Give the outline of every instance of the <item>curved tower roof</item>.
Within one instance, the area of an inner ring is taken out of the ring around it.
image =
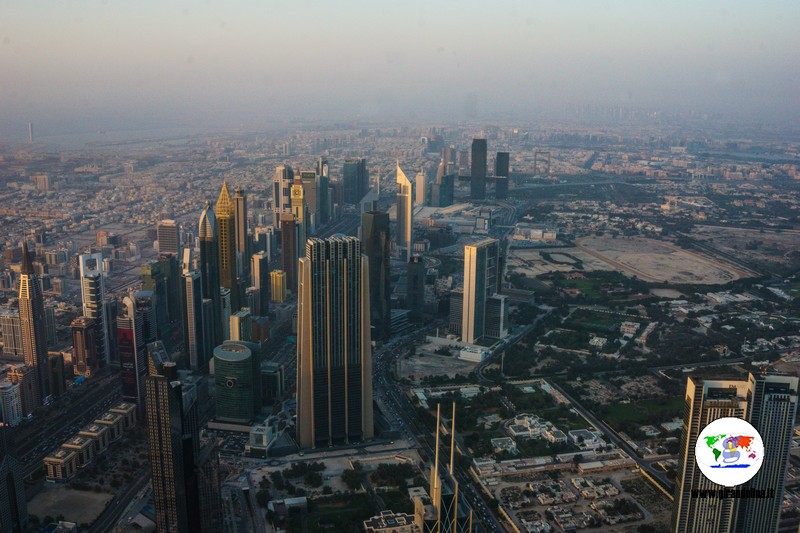
[[[216,218],[213,210],[209,202],[206,202],[205,206],[201,214],[199,225],[198,236],[201,238],[212,238],[216,237],[217,231]]]

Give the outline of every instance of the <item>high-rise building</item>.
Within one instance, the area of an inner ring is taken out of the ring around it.
[[[223,530],[223,503],[220,489],[221,485],[219,451],[222,439],[209,439],[207,443],[201,447],[196,463],[195,473],[197,480],[197,487],[199,503],[198,516],[200,529],[200,533],[218,533]]]
[[[19,388],[22,411],[24,416],[32,414],[37,407],[41,404],[39,389],[37,382],[37,375],[38,369],[20,364],[12,365],[7,374],[7,379],[12,383],[18,384]]]
[[[216,419],[223,422],[246,424],[252,421],[258,413],[261,403],[260,362],[260,347],[254,343],[239,341],[227,341],[214,349],[214,369],[216,396]]]
[[[497,199],[503,199],[507,198],[508,192],[508,185],[510,162],[510,156],[509,152],[497,152],[495,164],[495,193]]]
[[[26,496],[25,491],[23,466],[18,460],[15,452],[16,448],[13,436],[14,429],[0,425],[0,480],[2,480],[2,490],[0,490],[0,531],[13,533],[28,531],[28,516]]]
[[[99,329],[96,320],[88,317],[78,317],[73,320],[71,324],[73,347],[72,357],[74,374],[88,378],[92,376],[100,367],[100,363],[99,359],[101,351],[101,347],[97,337]]]
[[[391,244],[389,218],[388,213],[377,211],[370,211],[362,214],[361,219],[362,248],[369,261],[370,324],[373,329],[372,334],[372,340],[386,340],[390,337],[391,309],[390,261]]]
[[[304,250],[306,240],[310,232],[310,213],[305,198],[305,191],[300,177],[298,177],[292,186],[291,191],[291,197],[292,213],[296,226],[297,250]]]
[[[344,196],[343,201],[345,204],[358,205],[369,189],[369,176],[367,170],[365,158],[347,158],[344,163],[342,172],[343,192]]]
[[[0,311],[0,333],[3,339],[3,357],[10,358],[21,361],[24,360],[23,353],[21,324],[18,310],[3,308]]]
[[[472,142],[471,155],[470,194],[470,198],[476,200],[485,199],[486,195],[487,157],[487,143],[485,139],[475,138]]]
[[[405,261],[409,260],[413,251],[413,188],[412,184],[401,169],[398,164],[396,168],[397,180],[397,202],[396,206],[397,216],[397,246],[405,251]]]
[[[184,438],[183,396],[182,385],[178,378],[177,365],[169,360],[162,343],[158,342],[148,345],[149,358],[148,365],[149,370],[146,377],[146,396],[148,447],[148,456],[151,468],[156,528],[159,533],[189,532],[189,512],[196,513],[196,508],[190,508],[190,503],[187,498],[186,481],[186,453],[191,453],[191,446],[186,446]]]
[[[416,322],[420,322],[423,317],[423,313],[425,298],[425,280],[427,273],[427,269],[423,257],[415,254],[408,263],[407,268],[407,273],[406,306],[409,310],[409,320]]]
[[[221,308],[219,268],[219,254],[217,242],[217,227],[215,215],[209,203],[206,203],[200,218],[198,231],[199,245],[199,267],[201,275],[203,297],[209,299],[213,302],[212,308],[213,316],[209,318],[214,327],[210,332],[211,343],[208,350],[222,340]]]
[[[326,239],[308,239],[305,256],[299,262],[297,405],[297,432],[299,445],[306,448],[372,438],[374,433],[372,407],[372,371],[369,317],[369,277],[368,260],[361,254],[361,242],[355,237],[336,236]]]
[[[148,325],[145,331],[144,343],[151,342],[157,339],[166,339],[170,334],[170,324],[168,308],[168,296],[167,279],[162,270],[162,264],[158,261],[150,261],[141,266],[142,291],[139,293],[145,293],[150,302],[148,305],[152,310],[153,316],[145,319]],[[156,327],[150,328],[150,324]]]
[[[289,214],[287,215],[282,215],[280,223],[281,233],[282,269],[286,276],[287,287],[295,294],[297,293],[297,272],[298,256],[299,250],[297,246],[297,225],[293,215]]]
[[[224,181],[216,206],[216,216],[218,232],[219,268],[220,286],[230,291],[231,306],[234,313],[239,307],[239,288],[237,278],[235,236],[235,215],[234,206],[225,181]]]
[[[499,294],[494,294],[486,299],[486,303],[484,335],[490,339],[503,339],[508,336],[509,329],[508,304],[508,300],[507,296]]]
[[[330,177],[329,174],[329,167],[327,159],[320,157],[317,162],[316,171],[318,182],[318,216],[319,226],[323,226],[330,221],[330,214],[332,209],[331,196],[329,190]]]
[[[83,316],[94,319],[97,330],[95,338],[99,348],[98,361],[101,366],[112,363],[112,359],[117,359],[116,354],[112,354],[110,337],[109,312],[106,308],[105,295],[105,280],[103,272],[103,258],[101,253],[95,254],[84,254],[79,257],[79,270],[81,286]]]
[[[0,426],[8,426],[13,427],[17,425],[22,421],[23,413],[20,384],[8,381],[0,381]]]
[[[141,315],[142,342],[145,344],[159,340],[160,336],[159,331],[160,324],[158,311],[156,305],[156,296],[153,291],[146,290],[132,292],[132,297],[135,301],[137,313]]]
[[[798,397],[798,378],[774,375],[756,376],[750,373],[748,380],[706,380],[694,377],[688,377],[685,395],[685,413],[679,455],[672,529],[676,532],[714,533],[718,532],[777,531]],[[768,452],[764,455],[761,470],[750,480],[737,489],[774,489],[775,497],[771,499],[719,499],[697,497],[705,490],[718,490],[720,486],[708,479],[699,469],[695,456],[695,447],[700,433],[712,421],[727,417],[739,418],[749,421],[761,435]]]
[[[294,181],[294,171],[290,165],[281,165],[276,168],[275,175],[273,179],[273,209],[274,219],[273,223],[276,227],[280,226],[282,215],[291,214],[291,187]]]
[[[299,178],[303,191],[303,196],[308,212],[307,226],[308,226],[307,234],[313,233],[316,229],[318,220],[319,202],[318,179],[315,171],[299,171]]]
[[[46,340],[44,303],[39,276],[34,271],[30,255],[28,251],[27,242],[23,242],[22,249],[22,262],[19,281],[19,311],[24,363],[35,371],[37,401],[41,403],[49,394],[47,367],[47,347]]]
[[[258,289],[259,304],[259,316],[265,316],[269,313],[270,291],[270,283],[269,258],[265,252],[260,252],[252,255],[250,272],[251,286]]]
[[[236,186],[233,199],[234,207],[234,218],[235,222],[234,226],[235,250],[237,261],[237,277],[246,279],[250,266],[248,262],[251,254],[251,249],[248,232],[248,220],[247,197],[241,187]]]
[[[250,310],[247,308],[241,308],[240,310],[232,314],[230,320],[231,341],[251,341],[251,331],[252,327]]]
[[[173,254],[178,255],[180,251],[180,230],[179,226],[175,220],[165,219],[157,223],[157,230],[158,250],[160,254]]]
[[[131,296],[126,296],[123,300],[124,314],[117,318],[118,349],[121,368],[122,395],[125,400],[136,404],[140,411],[144,408],[144,401],[145,379],[147,372],[144,336],[144,318],[142,312],[137,309],[136,300]]]
[[[273,302],[282,303],[286,300],[287,286],[287,278],[286,273],[282,270],[275,270],[270,273],[271,289],[271,296]]]
[[[422,206],[426,205],[428,190],[426,178],[424,170],[417,173],[415,180],[415,204]]]
[[[499,242],[494,239],[485,239],[464,247],[464,283],[463,300],[462,341],[469,343],[474,343],[478,341],[485,335],[486,305],[487,299],[497,292],[499,269]]]
[[[191,249],[187,248],[184,252],[183,270],[181,284],[182,318],[183,341],[185,354],[189,368],[196,372],[203,373],[209,359],[207,351],[203,303],[201,276],[199,272],[192,270]]]
[[[65,379],[66,379],[65,372],[64,357],[61,352],[52,352],[48,354],[47,365],[51,396],[55,397],[59,397],[65,392],[66,388]]]

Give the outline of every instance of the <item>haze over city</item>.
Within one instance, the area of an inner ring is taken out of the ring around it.
[[[737,2],[576,1],[426,2],[213,1],[71,2],[6,0],[0,27],[0,133],[9,140],[24,138],[28,121],[35,124],[40,135],[165,128],[209,129],[214,127],[257,129],[275,121],[292,120],[414,119],[455,120],[560,116],[565,106],[585,105],[622,106],[662,112],[716,113],[730,120],[781,122],[797,119],[800,106],[800,46],[796,30],[800,4],[791,1]]]

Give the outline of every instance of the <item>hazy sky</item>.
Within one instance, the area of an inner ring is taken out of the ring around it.
[[[282,119],[417,118],[421,121],[467,118],[475,110],[479,119],[510,111],[526,115],[538,110],[574,103],[621,104],[637,107],[709,111],[749,117],[800,117],[800,3],[796,0],[672,0],[444,1],[274,0],[0,0],[0,138],[25,137],[30,120],[39,134],[190,125],[257,126],[260,121]]]

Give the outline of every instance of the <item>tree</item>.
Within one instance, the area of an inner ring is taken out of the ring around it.
[[[347,486],[351,490],[356,490],[361,487],[362,478],[361,474],[357,471],[352,469],[346,469],[342,474],[341,479]]]
[[[323,481],[322,475],[318,472],[310,471],[305,474],[304,478],[304,482],[311,487],[317,488],[321,486]]]
[[[261,507],[266,509],[268,504],[271,500],[269,491],[264,489],[260,489],[256,494],[256,498],[258,503]]]

